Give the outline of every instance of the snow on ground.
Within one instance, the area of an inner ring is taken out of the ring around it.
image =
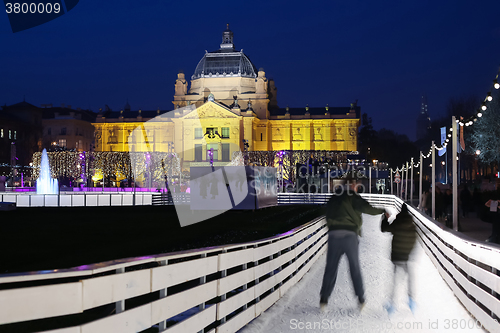
[[[396,310],[390,317],[383,306],[388,301],[390,289],[393,283],[393,266],[390,260],[391,234],[380,232],[380,216],[363,215],[362,237],[360,239],[360,262],[365,289],[366,305],[360,314],[350,277],[347,259],[343,256],[339,265],[337,281],[325,313],[319,312],[319,293],[326,262],[326,251],[297,284],[269,309],[242,329],[239,333],[296,332],[417,332],[486,332],[466,310],[452,292],[418,242],[413,252],[411,265],[415,298],[417,305],[414,315],[410,310],[407,303],[407,281],[403,272],[398,270],[395,296]]]

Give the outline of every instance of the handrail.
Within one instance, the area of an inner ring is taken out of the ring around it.
[[[500,262],[500,246],[493,244],[474,240],[467,236],[450,229],[424,215],[415,207],[408,205],[409,212],[413,217],[422,246],[440,274],[466,309],[478,320],[484,328],[491,332],[498,332],[500,328],[498,317],[500,313],[500,301],[498,297],[500,293],[500,278],[499,274]],[[392,206],[399,211],[403,201],[394,195],[383,195],[392,198]],[[382,198],[378,195],[362,194],[363,197],[373,204]]]
[[[294,284],[301,279],[326,248],[327,230],[324,217],[319,217],[306,224],[274,237],[250,242],[212,247],[146,257],[131,258],[49,272],[0,275],[0,312],[0,331],[3,325],[22,325],[28,321],[39,319],[50,320],[57,317],[76,314],[102,306],[116,307],[116,313],[78,326],[67,328],[77,332],[136,332],[158,325],[161,331],[184,332],[195,332],[216,330],[220,332],[235,332],[252,320],[279,299]],[[153,299],[133,308],[125,309],[123,301],[145,295]],[[168,320],[182,314],[189,309],[188,318],[167,329]],[[173,294],[169,294],[172,288],[181,290]],[[53,329],[62,328],[55,325]]]
[[[235,332],[252,320],[275,302],[304,275],[326,248],[327,234],[324,216],[286,233],[258,241],[192,250],[147,257],[132,258],[63,270],[0,275],[0,324],[17,323],[36,319],[75,314],[104,305],[116,305],[117,313],[73,328],[78,332],[136,332],[159,324],[160,331],[177,332]],[[499,332],[500,290],[500,247],[493,244],[477,241],[451,230],[432,220],[408,204],[410,214],[414,217],[421,245],[441,275],[467,310],[490,332]],[[404,201],[392,195],[362,194],[371,204],[399,209]],[[125,300],[139,296],[152,295],[159,290],[160,298],[130,309],[123,309],[117,305]],[[167,327],[168,320],[190,309],[191,313],[186,319],[171,327]],[[169,295],[170,288],[182,288],[180,292]],[[63,281],[66,276],[69,281],[52,283],[56,277]],[[37,286],[25,287],[31,280]],[[322,195],[320,199],[324,201],[328,195]],[[185,281],[191,281],[191,285],[186,287]],[[308,195],[308,202],[315,199]]]

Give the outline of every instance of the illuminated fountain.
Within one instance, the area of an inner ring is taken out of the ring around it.
[[[48,156],[45,148],[42,153],[40,168],[40,172],[39,177],[36,182],[36,186],[37,194],[58,194],[58,180],[51,177]]]

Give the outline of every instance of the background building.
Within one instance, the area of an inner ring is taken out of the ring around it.
[[[39,151],[42,145],[42,113],[41,109],[25,101],[8,106],[3,106],[0,111],[0,167],[0,175],[7,175],[12,172],[11,165],[27,166],[31,161],[33,153]]]
[[[234,151],[245,150],[244,142],[248,142],[248,151],[297,150],[356,151],[358,128],[360,124],[360,107],[354,104],[350,107],[292,108],[279,108],[277,102],[277,90],[272,80],[268,80],[263,69],[257,70],[246,54],[235,49],[233,41],[233,33],[228,26],[222,35],[222,42],[218,51],[206,52],[196,67],[189,86],[184,73],[179,72],[175,85],[175,92],[173,102],[175,112],[156,111],[131,111],[129,105],[119,112],[100,111],[95,123],[96,151],[142,151],[177,152],[183,161],[183,167],[187,167],[193,163],[209,161],[207,151],[214,149],[214,161],[230,161]],[[133,137],[129,143],[129,135],[137,128],[143,128],[138,141]],[[156,117],[156,122],[146,122]]]
[[[96,120],[96,114],[88,110],[72,109],[70,105],[58,107],[53,107],[51,104],[42,105],[43,117],[42,123],[43,127],[43,148],[49,149],[56,147],[72,150],[81,151],[90,151],[93,144],[95,127],[91,124]]]

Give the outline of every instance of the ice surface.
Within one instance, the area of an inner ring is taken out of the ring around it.
[[[413,275],[416,309],[413,315],[407,304],[407,281],[402,271],[398,270],[395,298],[395,311],[390,317],[383,306],[388,299],[393,279],[393,266],[390,258],[391,234],[380,232],[380,216],[363,215],[363,235],[360,239],[360,261],[366,296],[366,307],[359,313],[345,255],[341,260],[336,285],[325,312],[319,312],[319,294],[326,261],[326,251],[297,284],[293,287],[274,305],[242,329],[239,333],[290,332],[405,332],[486,332],[467,311],[454,295],[419,243],[415,246],[410,264]]]

